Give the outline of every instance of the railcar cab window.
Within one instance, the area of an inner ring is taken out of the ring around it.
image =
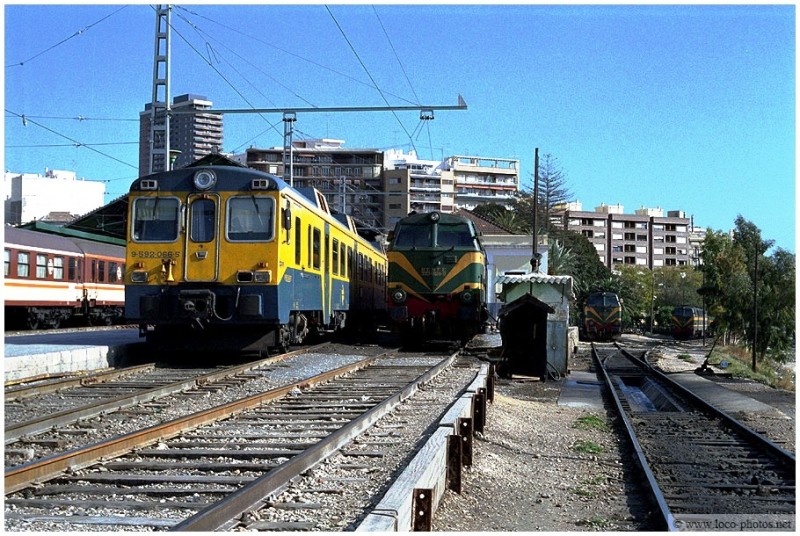
[[[133,240],[137,242],[172,242],[178,239],[180,201],[176,198],[150,197],[135,199],[133,210]]]
[[[216,209],[215,202],[209,199],[199,199],[192,202],[190,206],[190,216],[191,220],[190,227],[190,238],[193,242],[204,243],[214,241],[215,235]]]
[[[247,197],[233,197],[228,200],[227,217],[227,236],[229,241],[268,241],[273,239],[274,233],[274,199],[267,197],[260,197],[251,196]]]

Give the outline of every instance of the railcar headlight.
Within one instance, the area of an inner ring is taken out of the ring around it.
[[[272,274],[271,270],[258,270],[254,272],[254,282],[259,283],[270,283]]]
[[[217,179],[215,175],[212,171],[208,170],[201,170],[194,175],[193,182],[196,188],[200,190],[207,190],[211,188],[215,185]]]
[[[143,270],[135,270],[131,272],[131,281],[134,283],[146,283],[148,279],[148,272]]]
[[[438,212],[431,212],[429,216],[430,221],[435,223],[435,222],[439,221],[440,217],[440,213]]]
[[[405,302],[407,297],[407,293],[402,289],[398,288],[393,291],[391,295],[394,302],[398,304],[401,304]]]
[[[472,303],[474,297],[471,291],[467,290],[465,290],[460,294],[460,298],[463,304],[468,304]]]

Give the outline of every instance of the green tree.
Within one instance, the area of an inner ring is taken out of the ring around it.
[[[554,229],[549,217],[555,205],[568,201],[573,197],[567,186],[567,177],[560,167],[557,159],[552,154],[546,153],[540,159],[539,169],[538,194],[539,198],[536,204],[537,226],[539,233],[547,233]],[[534,188],[523,188],[511,203],[513,212],[517,215],[518,226],[524,233],[531,233],[533,224],[534,196]]]
[[[564,246],[562,242],[558,240],[552,240],[550,246],[548,254],[548,275],[561,275],[571,273],[575,271],[575,257],[570,249]]]
[[[557,159],[551,153],[545,153],[540,160],[539,171],[539,201],[540,213],[543,217],[539,224],[541,228],[547,231],[553,227],[550,217],[554,206],[571,200],[573,195],[567,186],[567,177],[561,168]]]
[[[722,232],[708,231],[702,248],[703,263],[701,268],[705,276],[705,283],[700,291],[716,321],[718,331],[722,331],[728,344],[741,339],[747,347],[753,348],[762,361],[769,351],[778,359],[785,358],[790,354],[796,341],[795,322],[795,255],[780,248],[770,256],[765,255],[774,242],[763,239],[757,226],[740,215],[736,219],[732,237]]]
[[[569,272],[559,274],[573,276],[573,289],[578,303],[582,303],[590,292],[597,290],[609,290],[604,287],[614,280],[610,271],[600,260],[596,249],[587,238],[576,232],[558,229],[554,229],[550,234],[550,238],[560,243],[562,247],[570,251],[573,261],[569,267]]]
[[[510,211],[503,205],[495,203],[488,203],[476,206],[471,212],[489,221],[493,222],[498,218],[499,218]]]

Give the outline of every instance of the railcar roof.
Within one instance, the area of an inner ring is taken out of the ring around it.
[[[78,254],[84,253],[94,255],[124,258],[125,254],[125,247],[85,239],[68,237],[47,233],[6,226],[4,230],[4,244],[9,245],[46,249]]]

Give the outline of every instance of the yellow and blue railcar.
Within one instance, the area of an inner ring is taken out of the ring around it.
[[[486,254],[473,223],[463,216],[433,212],[409,215],[398,222],[391,236],[387,253],[389,264],[389,288],[388,311],[393,331],[411,332],[421,340],[439,337],[464,340],[478,332],[487,319],[486,302]]]
[[[582,317],[583,331],[585,337],[590,340],[611,340],[619,337],[622,330],[622,302],[617,294],[610,292],[595,292],[588,295],[584,304]]]
[[[263,353],[272,347],[285,348],[319,332],[375,321],[385,311],[387,258],[381,248],[359,235],[351,218],[332,214],[323,195],[314,189],[294,189],[278,177],[243,167],[227,165],[190,167],[146,176],[135,181],[130,188],[129,203],[125,305],[126,319],[139,323],[141,333],[153,342],[184,341],[194,347],[236,349]]]

